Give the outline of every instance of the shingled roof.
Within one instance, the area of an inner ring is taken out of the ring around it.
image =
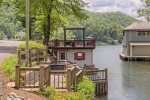
[[[138,30],[141,31],[139,30],[144,31],[150,31],[150,22],[135,22],[133,23],[124,29],[124,31],[129,30]]]

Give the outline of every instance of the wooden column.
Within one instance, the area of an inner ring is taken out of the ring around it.
[[[66,47],[66,29],[64,27],[64,47]]]
[[[67,91],[71,91],[71,69],[69,67],[67,70],[67,81],[66,85],[67,87]]]
[[[39,83],[39,87],[42,88],[44,87],[44,66],[40,66],[40,72],[39,70],[40,78]]]
[[[106,72],[105,71],[106,82],[105,86],[106,84],[106,89],[105,87],[106,91],[105,89],[106,93],[108,93],[108,70],[109,69],[105,68]]]
[[[83,29],[83,45],[85,48],[85,29]]]
[[[48,79],[49,81],[47,85],[50,86],[51,86],[51,76],[50,67],[48,68],[49,72]]]
[[[29,53],[29,9],[30,3],[29,5],[29,0],[26,0],[26,17],[25,15],[26,19],[25,18],[26,22],[26,64],[25,65],[27,66],[29,62],[28,58],[29,59],[28,51]]]
[[[31,60],[32,56],[32,54],[31,50],[33,49],[29,49],[29,66],[32,67],[32,58]]]
[[[36,49],[36,51],[37,63],[39,66],[40,61],[39,54],[40,54],[39,51],[40,53],[39,49]]]
[[[21,65],[21,50],[18,50],[18,65]]]
[[[130,56],[132,56],[132,45],[130,45]]]
[[[47,62],[48,58],[48,47],[46,47],[45,52],[45,64]]]
[[[15,86],[18,90],[20,87],[20,66],[16,66],[16,70],[15,74],[16,72],[15,77]]]

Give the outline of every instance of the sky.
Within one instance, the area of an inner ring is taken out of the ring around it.
[[[133,17],[138,18],[137,10],[140,8],[143,8],[144,7],[144,3],[140,2],[140,0],[83,0],[89,3],[88,7],[89,6],[87,9],[90,11],[99,12],[114,12],[119,11],[124,13]]]

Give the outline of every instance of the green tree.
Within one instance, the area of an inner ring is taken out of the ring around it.
[[[9,7],[11,6],[9,5],[13,3],[12,2],[6,3],[10,0],[4,0],[2,4],[1,3],[0,12],[0,21],[1,19],[0,27],[0,31],[5,34],[8,39],[13,38],[13,37],[16,33],[22,29],[21,24],[21,22],[17,20],[15,15],[17,10],[14,6]]]
[[[150,21],[150,0],[141,0],[141,2],[145,3],[145,7],[141,9],[137,9],[139,10],[137,11],[139,15],[140,16],[144,17],[147,21]]]
[[[64,26],[66,24],[66,20],[68,20],[68,16],[71,17],[73,18],[71,19],[79,19],[79,20],[87,18],[87,17],[83,11],[85,10],[83,9],[86,5],[86,3],[81,0],[30,0],[30,12],[31,16],[36,17],[34,18],[40,17],[39,20],[35,20],[38,21],[40,21],[36,23],[36,26],[40,26],[37,24],[40,23],[41,27],[37,28],[41,30],[42,28],[44,35],[44,44],[48,45],[49,39],[51,35],[51,33],[58,29],[60,27]],[[22,7],[25,8],[23,4],[24,1],[20,0],[16,0],[16,5],[20,10],[20,12],[24,12],[24,8],[23,10]]]

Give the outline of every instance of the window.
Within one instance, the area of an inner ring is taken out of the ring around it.
[[[60,57],[61,60],[65,60],[66,58],[65,52],[61,52]]]
[[[140,32],[137,32],[137,35],[140,36]]]
[[[85,53],[81,52],[76,52],[78,53],[74,53],[74,60],[85,60]]]
[[[125,36],[125,32],[123,30],[123,36]]]
[[[146,31],[148,32],[144,31],[137,31],[137,36],[150,36],[150,32]]]

